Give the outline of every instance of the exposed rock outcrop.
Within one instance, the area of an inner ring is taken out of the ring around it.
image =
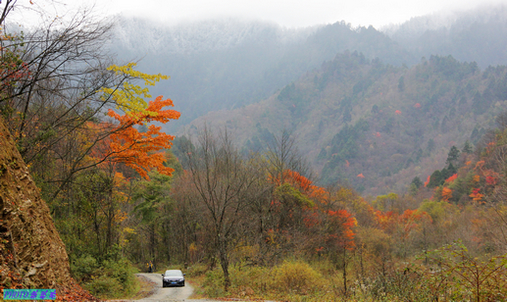
[[[47,204],[42,200],[38,189],[31,178],[27,167],[16,147],[15,142],[0,117],[0,288],[38,288],[42,289],[69,288],[75,286],[71,278],[68,257],[64,245],[55,227]]]

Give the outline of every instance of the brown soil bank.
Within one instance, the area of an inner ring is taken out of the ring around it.
[[[11,135],[0,117],[0,289],[11,288],[57,289],[57,295],[61,297],[72,296],[73,292],[85,299],[93,299],[93,297],[87,297],[75,283],[70,276],[69,260],[63,243],[55,227],[47,205],[41,198],[39,190],[31,178],[27,167],[17,149]]]

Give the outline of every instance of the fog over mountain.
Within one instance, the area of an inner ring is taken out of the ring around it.
[[[221,19],[184,23],[173,26],[167,26],[148,20],[130,17],[119,17],[119,22],[115,29],[115,34],[124,49],[121,51],[127,51],[137,55],[143,52],[150,55],[185,54],[192,54],[223,50],[236,47],[239,45],[253,41],[266,42],[276,40],[283,44],[302,40],[322,25],[299,30],[283,28],[273,23],[254,21],[247,22],[236,19]]]
[[[141,19],[120,17],[114,32],[112,50],[117,53],[120,60],[125,61],[140,59],[139,68],[145,72],[167,74],[171,76],[170,80],[156,87],[153,94],[157,95],[161,94],[174,100],[176,108],[182,113],[182,118],[167,129],[172,131],[209,111],[235,108],[259,101],[269,96],[285,85],[296,79],[306,72],[318,67],[325,61],[333,59],[336,54],[346,50],[362,52],[368,58],[380,57],[384,62],[397,65],[409,64],[417,60],[386,36],[372,27],[353,28],[344,22],[299,29],[287,29],[272,23],[231,19],[212,20],[165,27],[153,22]]]
[[[380,31],[372,27],[354,28],[345,22],[300,29],[287,29],[272,23],[231,19],[211,20],[165,27],[153,22],[134,18],[121,18],[115,32],[113,48],[123,60],[141,59],[138,67],[145,72],[169,74],[171,79],[154,88],[154,95],[163,95],[174,100],[176,110],[182,112],[182,119],[164,130],[180,135],[205,122],[229,128],[238,134],[245,150],[259,149],[279,130],[284,129],[295,132],[301,146],[324,182],[331,183],[345,179],[354,179],[357,174],[368,173],[369,179],[355,185],[358,190],[376,194],[405,188],[409,176],[417,172],[422,179],[432,169],[441,166],[448,148],[453,144],[462,145],[467,140],[473,141],[492,124],[496,115],[501,112],[505,101],[504,67],[487,67],[507,64],[507,6],[497,6],[478,10],[418,17],[399,25],[384,28]],[[371,130],[375,138],[391,148],[378,147],[372,143]],[[342,169],[344,162],[349,162],[347,173]],[[416,104],[425,114],[417,115]],[[422,163],[426,170],[417,170]]]
[[[507,64],[507,11],[506,6],[495,6],[472,11],[431,15],[414,18],[400,25],[383,28],[379,31],[372,27],[354,28],[345,22],[294,29],[285,28],[273,23],[257,21],[246,21],[233,18],[191,22],[170,26],[144,19],[119,16],[112,40],[111,47],[121,61],[139,60],[139,69],[149,73],[163,73],[172,77],[153,89],[153,94],[171,98],[182,115],[180,120],[167,126],[166,130],[174,132],[194,119],[211,111],[236,108],[261,101],[311,70],[320,67],[323,62],[331,60],[338,54],[346,51],[362,53],[368,59],[379,58],[382,62],[397,66],[405,65],[411,66],[432,55],[452,56],[461,61],[476,62],[482,69],[490,65]]]
[[[415,56],[420,57],[432,55],[451,55],[460,61],[476,61],[480,67],[485,68],[490,65],[507,64],[507,21],[507,6],[502,4],[497,6],[485,6],[476,10],[468,11],[439,13],[427,16],[416,17],[400,25],[393,25],[382,28],[384,32]]]

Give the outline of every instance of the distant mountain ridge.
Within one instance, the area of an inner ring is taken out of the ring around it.
[[[317,170],[321,184],[347,184],[366,194],[374,195],[404,191],[414,176],[424,179],[444,163],[450,147],[455,146],[461,149],[467,140],[474,145],[484,131],[494,125],[496,116],[507,108],[507,66],[490,67],[483,71],[474,63],[462,63],[451,57],[433,56],[410,68],[387,65],[377,60],[368,60],[361,53],[348,53],[336,55],[335,59],[324,63],[321,68],[308,73],[262,102],[239,109],[213,112],[193,122],[187,129],[187,134],[209,122],[213,127],[225,127],[246,150],[265,150],[268,141],[284,129],[292,132],[299,144],[299,148]]]
[[[420,57],[432,55],[452,56],[461,61],[476,61],[481,68],[485,68],[491,65],[507,65],[507,5],[496,5],[494,6],[483,6],[474,10],[434,14],[427,16],[416,17],[402,24],[385,27],[381,30],[416,57]]]
[[[152,55],[183,54],[198,53],[221,50],[232,48],[255,39],[276,40],[282,43],[291,42],[303,39],[316,30],[319,26],[310,27],[303,30],[285,29],[275,24],[257,21],[244,22],[233,18],[184,23],[169,27],[144,19],[119,16],[114,31],[115,43],[119,41],[129,51],[137,53],[141,50]],[[139,41],[144,41],[140,45]]]
[[[383,61],[398,65],[414,61],[411,56],[388,37],[371,27],[354,29],[344,22],[302,29],[284,29],[274,24],[250,21],[226,20],[218,20],[184,24],[167,28],[145,20],[120,18],[114,33],[111,48],[124,61],[143,58],[138,66],[144,71],[151,73],[162,73],[170,75],[171,79],[154,89],[154,93],[173,98],[177,110],[181,111],[182,119],[166,130],[172,131],[209,111],[238,107],[260,101],[306,72],[319,67],[324,61],[332,59],[337,53],[347,50],[359,50],[369,58],[380,57]]]
[[[353,28],[344,22],[298,30],[286,30],[274,24],[229,20],[190,23],[167,29],[148,23],[132,23],[122,29],[127,40],[118,39],[115,44],[121,58],[143,53],[139,49],[150,49],[140,66],[144,71],[169,74],[173,77],[153,92],[174,99],[176,109],[182,112],[182,120],[165,130],[181,134],[204,121],[226,127],[237,133],[244,150],[257,150],[278,131],[285,129],[295,132],[303,150],[319,173],[322,183],[344,182],[367,194],[380,194],[392,190],[403,190],[414,174],[422,178],[441,166],[451,145],[461,146],[467,140],[473,141],[492,124],[495,116],[507,107],[505,67],[507,63],[507,8],[501,6],[447,15],[443,20],[437,16],[418,17],[396,27],[379,31],[372,27]],[[136,49],[136,37],[144,37],[147,41]],[[144,36],[143,31],[152,31]]]
[[[422,57],[451,55],[461,61],[476,62],[482,68],[492,65],[507,64],[507,18],[507,9],[502,5],[466,12],[418,17],[397,26],[377,30],[372,27],[354,28],[344,22],[297,29],[287,29],[272,23],[231,19],[210,20],[167,26],[148,20],[120,16],[113,34],[111,47],[121,61],[141,60],[138,65],[144,72],[169,74],[172,78],[153,89],[154,94],[173,98],[177,110],[181,111],[182,119],[165,127],[167,131],[174,132],[194,119],[216,110],[236,108],[257,102],[268,97],[279,89],[315,68],[319,68],[323,61],[332,60],[337,53],[358,51],[368,59],[378,58],[383,62],[396,66],[417,64]]]

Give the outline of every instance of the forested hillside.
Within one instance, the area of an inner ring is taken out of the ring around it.
[[[451,55],[459,61],[476,62],[483,70],[490,65],[507,65],[505,33],[506,23],[506,10],[503,5],[441,16],[422,16],[393,27],[380,29],[360,27],[354,28],[344,21],[333,24],[294,29],[283,28],[275,24],[257,21],[242,21],[234,19],[212,20],[168,26],[142,19],[120,17],[110,44],[112,51],[117,53],[119,58],[126,61],[139,58],[139,68],[146,72],[171,74],[171,80],[154,90],[155,94],[170,94],[182,112],[182,119],[164,129],[172,131],[177,130],[194,119],[211,111],[237,108],[263,100],[312,69],[319,68],[322,62],[332,60],[336,54],[346,51],[362,53],[369,61],[378,58],[384,63],[397,66],[418,64],[423,56],[427,59],[432,55],[446,56]]]
[[[323,61],[332,59],[337,53],[347,50],[358,50],[370,58],[378,57],[387,62],[398,65],[415,61],[410,55],[384,34],[372,28],[353,28],[344,22],[304,29],[286,29],[274,24],[259,22],[248,22],[231,19],[184,24],[173,27],[164,27],[158,24],[137,19],[121,19],[115,30],[112,50],[125,60],[136,58],[140,59],[139,68],[146,72],[171,74],[171,79],[163,85],[153,90],[155,94],[170,94],[182,113],[182,120],[166,128],[173,130],[210,111],[237,108],[256,102],[268,97],[278,89],[296,79],[305,72],[319,66]]]
[[[272,137],[284,129],[291,132],[298,138],[299,146],[319,172],[320,181],[324,184],[342,183],[351,185],[361,192],[374,195],[381,194],[391,191],[404,192],[413,176],[424,178],[444,162],[449,148],[454,145],[461,149],[467,141],[474,145],[483,131],[494,123],[494,117],[507,106],[506,66],[489,67],[483,71],[474,63],[461,63],[451,57],[433,56],[410,68],[387,65],[377,60],[369,60],[359,53],[338,54],[335,59],[324,63],[320,69],[306,74],[301,79],[290,84],[265,101],[240,109],[209,114],[199,121],[225,126],[238,136],[246,150],[263,150]]]

